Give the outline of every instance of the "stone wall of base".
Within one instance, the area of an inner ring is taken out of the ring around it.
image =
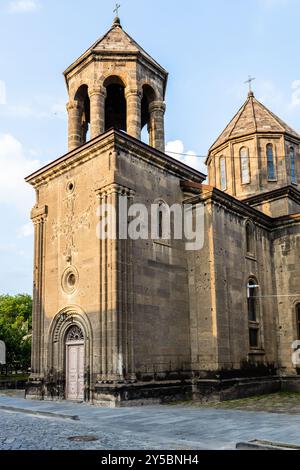
[[[189,380],[184,382],[153,382],[149,383],[121,384],[117,385],[111,384],[96,384],[93,395],[93,401],[95,405],[110,407],[135,406],[158,404],[169,402],[184,401],[191,400],[193,396],[192,389],[192,384]]]
[[[224,401],[245,398],[253,396],[279,392],[281,389],[281,378],[276,376],[274,377],[265,377],[242,379],[241,378],[220,380],[199,380],[193,387],[193,396],[194,400],[203,401],[215,400]]]
[[[45,395],[44,390],[44,385],[42,381],[30,381],[25,384],[25,398],[31,400],[43,400]]]
[[[27,380],[9,381],[11,380],[4,380],[0,381],[0,390],[23,390],[25,389]]]
[[[291,392],[300,392],[300,376],[298,377],[285,377],[281,378],[281,389],[282,391]]]
[[[269,377],[224,379],[203,379],[179,381],[145,382],[132,383],[128,384],[98,383],[86,393],[87,401],[89,401],[97,406],[108,407],[122,407],[159,404],[182,401],[210,401],[214,400],[223,401],[246,398],[253,396],[274,393],[282,391],[291,391],[300,392],[300,377],[291,377],[267,376]],[[26,390],[26,398],[30,399],[47,400],[60,400],[63,396],[54,396],[47,393],[47,385],[42,382],[34,381],[27,383]]]

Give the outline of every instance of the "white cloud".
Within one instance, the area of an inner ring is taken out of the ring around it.
[[[6,103],[6,85],[4,81],[0,80],[0,105],[5,105]]]
[[[171,141],[166,144],[166,154],[172,157],[201,172],[207,174],[207,168],[205,164],[205,158],[197,156],[195,152],[191,151],[185,151],[184,145],[181,140],[174,140],[176,141]]]
[[[29,185],[25,183],[24,178],[41,166],[39,161],[26,158],[21,143],[10,134],[0,134],[0,205],[16,207],[22,214],[28,216],[30,209],[34,205],[35,197],[33,189]]]
[[[18,238],[24,238],[31,237],[34,233],[34,231],[33,224],[30,222],[26,224],[22,226],[21,226],[18,232]]]
[[[26,13],[35,11],[39,9],[40,8],[40,4],[35,0],[13,0],[15,1],[11,1],[8,5],[8,11],[11,13]]]

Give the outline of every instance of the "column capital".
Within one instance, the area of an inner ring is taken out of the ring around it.
[[[105,98],[106,98],[107,94],[107,91],[105,87],[99,86],[95,86],[90,89],[89,90],[89,95],[90,99],[91,97],[96,95],[101,96]]]
[[[98,189],[95,190],[95,191],[98,197],[102,198],[103,196],[107,196],[113,194],[118,194],[122,196],[133,197],[134,197],[135,193],[135,191],[131,189],[121,185],[117,183],[112,183],[102,188]]]
[[[131,96],[136,96],[140,98],[142,97],[142,93],[140,89],[136,88],[131,88],[129,89],[125,89],[125,95],[126,99]]]
[[[69,101],[71,102],[67,103],[66,107],[68,112],[71,110],[76,109],[83,110],[83,105],[77,101]]]
[[[31,219],[34,225],[37,225],[45,220],[48,214],[48,206],[46,205],[44,206],[36,206],[32,209],[31,214]]]
[[[166,109],[166,105],[164,101],[154,101],[149,104],[149,109],[150,113],[157,111],[161,111],[161,112],[165,113]]]

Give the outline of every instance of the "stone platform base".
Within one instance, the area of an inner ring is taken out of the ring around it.
[[[101,406],[112,407],[131,406],[166,403],[182,401],[225,401],[278,392],[282,390],[282,385],[280,377],[242,378],[220,380],[214,379],[210,380],[206,379],[201,379],[196,381],[174,382],[154,382],[146,384],[140,383],[127,385],[97,384],[94,391],[94,404]],[[300,390],[300,377],[298,380],[299,392]]]
[[[33,381],[29,380],[25,385],[25,398],[31,400],[43,400],[44,398],[44,385],[42,381]]]
[[[205,379],[178,381],[169,381],[141,382],[126,384],[98,383],[86,391],[86,401],[98,406],[107,407],[123,407],[149,405],[185,401],[225,401],[251,397],[251,396],[268,394],[283,391],[296,391],[300,392],[300,377],[289,377],[269,376],[271,377],[218,379]],[[63,389],[59,387],[55,390],[59,393],[49,393],[49,387],[41,381],[35,381],[26,383],[26,399],[49,400],[64,400],[64,394]]]
[[[93,403],[98,406],[111,407],[121,407],[149,405],[192,400],[192,383],[187,381],[183,382],[172,381],[170,382],[157,382],[145,383],[123,384],[116,385],[114,384],[96,384],[93,395]]]

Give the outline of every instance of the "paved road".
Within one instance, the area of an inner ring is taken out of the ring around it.
[[[299,444],[300,415],[292,415],[236,411],[232,410],[199,409],[176,406],[158,406],[117,409],[103,409],[84,404],[79,405],[66,402],[58,403],[31,401],[26,401],[19,398],[0,397],[0,450],[87,450],[91,449],[112,450],[149,450],[234,449],[237,442],[255,439],[261,439],[294,444]],[[78,415],[80,419],[76,421],[55,416],[49,417],[34,416],[20,412],[3,411],[2,406],[25,409],[29,412],[35,411],[66,415]],[[99,440],[93,442],[73,442],[68,439],[76,436],[93,436]]]

